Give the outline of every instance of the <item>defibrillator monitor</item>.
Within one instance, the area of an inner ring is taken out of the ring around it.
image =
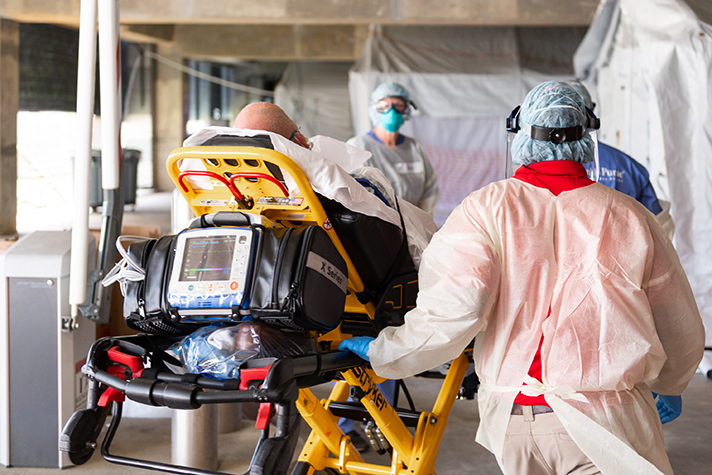
[[[176,237],[174,260],[168,285],[167,302],[176,309],[181,317],[214,315],[230,317],[236,310],[248,308],[254,266],[258,255],[261,238],[261,227],[220,227],[184,230]]]

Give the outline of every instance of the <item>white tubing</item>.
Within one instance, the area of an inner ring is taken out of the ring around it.
[[[77,92],[77,118],[78,144],[74,167],[74,210],[71,247],[69,302],[72,308],[72,316],[78,316],[78,305],[85,303],[86,297],[89,227],[90,189],[90,170],[92,154],[92,126],[94,105],[97,19],[97,0],[81,0],[80,16]]]
[[[119,137],[121,116],[121,92],[119,76],[120,47],[119,40],[119,6],[117,0],[99,0],[98,6],[99,38],[101,117],[102,167],[102,188],[108,190],[117,190],[119,186],[119,171],[120,149]]]

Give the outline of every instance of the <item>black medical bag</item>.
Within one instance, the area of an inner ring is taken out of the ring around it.
[[[245,296],[239,305],[228,308],[202,309],[197,301],[195,308],[177,308],[168,301],[169,280],[186,272],[174,272],[173,267],[185,265],[176,261],[176,244],[179,240],[179,235],[164,236],[160,238],[134,242],[128,246],[128,255],[145,270],[145,279],[137,281],[127,281],[124,303],[124,316],[128,326],[139,331],[160,335],[186,335],[203,325],[221,321],[239,321],[248,316],[283,328],[295,330],[329,330],[337,327],[344,311],[348,273],[346,264],[326,232],[318,226],[308,226],[303,228],[265,229],[260,226],[260,233],[255,234],[259,239],[252,257],[251,270],[245,283]],[[220,233],[220,225],[239,224],[253,226],[234,213],[216,213],[215,218],[199,218],[191,227],[215,228],[216,235]],[[187,234],[194,229],[182,231]]]
[[[262,256],[256,274],[250,309],[253,318],[287,329],[298,330],[330,330],[337,327],[343,314],[347,289],[348,270],[345,262],[326,232],[320,226],[309,226],[302,228],[289,228],[280,233],[266,233],[262,245]]]
[[[388,326],[397,326],[403,324],[405,314],[415,306],[418,289],[418,277],[417,270],[408,251],[408,243],[403,220],[400,227],[375,217],[353,212],[337,202],[320,196],[321,203],[343,246],[350,257],[364,285],[364,290],[356,295],[361,303],[372,302],[376,305],[375,320],[376,329],[380,330]]]
[[[168,306],[165,294],[168,278],[172,265],[172,259],[174,252],[175,235],[170,235],[155,239],[144,240],[131,243],[128,248],[128,255],[145,270],[144,280],[127,282],[123,308],[126,324],[132,329],[148,333],[160,335],[186,335],[199,328],[200,324],[181,323],[178,314]]]

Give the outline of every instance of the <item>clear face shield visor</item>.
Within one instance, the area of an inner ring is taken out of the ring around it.
[[[593,165],[592,169],[588,171],[589,179],[598,182],[600,177],[600,168],[599,153],[597,135],[597,129],[587,129],[587,133],[588,132],[594,145],[594,158]]]
[[[517,133],[520,130],[518,125],[519,121],[519,114],[521,106],[517,106],[506,120],[506,126],[507,140],[505,156],[504,170],[504,174],[503,178],[506,179],[511,178],[514,174],[516,166],[513,161],[512,150],[512,144]]]
[[[504,174],[503,178],[506,179],[510,178],[514,175],[517,165],[514,164],[512,154],[512,144],[516,136],[516,132],[508,131],[507,132],[507,140],[505,157],[504,170]]]
[[[521,106],[517,106],[506,120],[507,140],[507,144],[505,156],[505,180],[513,176],[517,166],[513,163],[512,148],[512,143],[518,132],[525,133],[535,140],[548,141],[556,144],[560,144],[566,141],[580,140],[586,132],[588,132],[594,144],[594,169],[592,170],[593,176],[589,176],[590,179],[597,181],[600,174],[600,166],[598,152],[597,131],[600,127],[600,121],[589,108],[586,108],[587,117],[586,124],[579,126],[564,128],[554,128],[535,126],[521,122],[519,116]]]

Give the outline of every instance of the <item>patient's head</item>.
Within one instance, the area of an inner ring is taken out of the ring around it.
[[[308,141],[304,135],[300,132],[297,126],[287,115],[281,108],[274,104],[266,102],[258,102],[247,105],[243,108],[234,120],[232,127],[240,129],[261,130],[272,132],[280,135],[308,149]]]

